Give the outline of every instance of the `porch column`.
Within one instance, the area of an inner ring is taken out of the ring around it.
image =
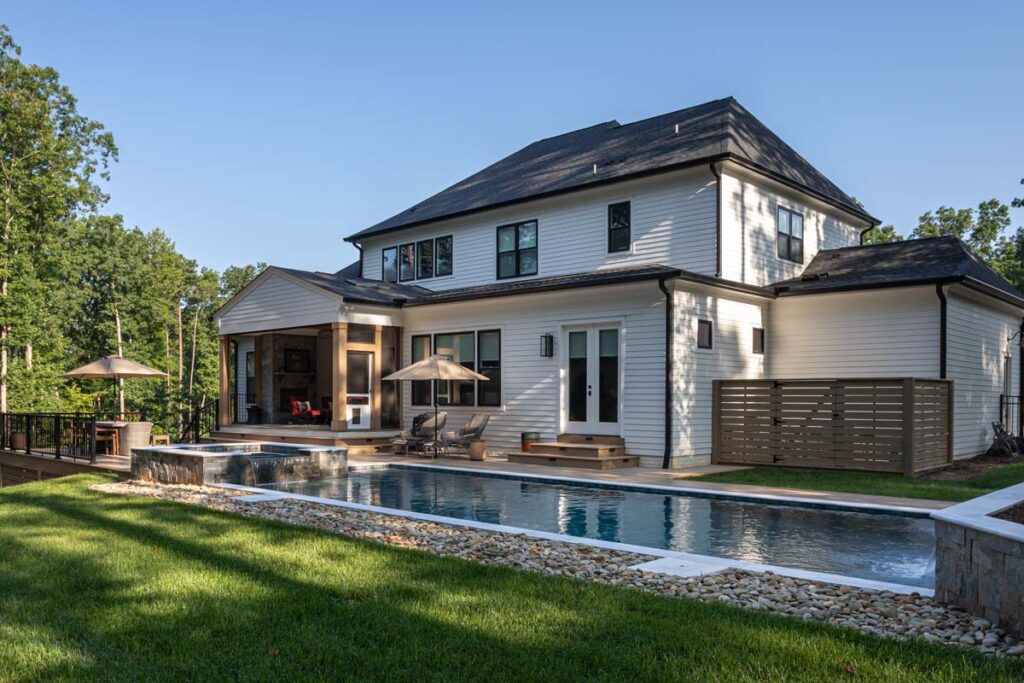
[[[376,431],[380,430],[381,426],[381,355],[383,351],[381,347],[381,341],[382,333],[381,326],[377,325],[374,329],[374,367],[370,369],[371,374],[370,379],[371,385],[370,389],[373,403],[371,410],[370,428]]]
[[[230,335],[221,335],[219,339],[219,391],[218,420],[220,425],[228,425],[232,423],[230,385]]]
[[[332,370],[332,416],[331,429],[337,431],[344,431],[348,428],[347,419],[347,323],[332,323],[332,330],[331,364]]]

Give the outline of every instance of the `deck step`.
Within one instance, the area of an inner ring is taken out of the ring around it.
[[[600,435],[576,434],[564,433],[557,436],[557,442],[562,443],[597,445],[604,445],[622,447],[626,446],[623,438],[618,436]]]
[[[531,444],[529,452],[545,455],[568,455],[598,459],[621,456],[625,455],[624,447],[618,446],[598,444],[586,444],[551,442],[540,442]]]
[[[528,453],[512,452],[507,455],[508,461],[512,463],[531,464],[601,470],[639,466],[639,457],[627,455],[623,456],[612,456],[600,458],[576,455],[552,455],[533,452]]]

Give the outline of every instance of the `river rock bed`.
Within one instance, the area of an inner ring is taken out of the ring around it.
[[[1024,656],[1024,644],[987,621],[919,594],[905,595],[742,570],[728,570],[699,577],[679,577],[636,570],[633,566],[656,558],[652,556],[529,537],[521,534],[499,533],[318,504],[286,498],[249,503],[237,499],[249,494],[220,488],[125,481],[99,485],[94,488],[103,492],[151,497],[327,530],[339,534],[484,563],[615,585],[665,595],[723,603],[850,627],[879,637],[913,638],[968,647],[991,655]]]

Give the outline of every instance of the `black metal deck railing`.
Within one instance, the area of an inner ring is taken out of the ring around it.
[[[96,415],[91,413],[0,413],[0,445],[3,449],[53,457],[57,459],[65,458],[95,462],[97,450]]]
[[[1020,396],[1004,394],[1000,396],[1000,408],[999,412],[1001,425],[1006,432],[1013,436],[1024,437],[1024,433],[1022,433],[1022,420]]]

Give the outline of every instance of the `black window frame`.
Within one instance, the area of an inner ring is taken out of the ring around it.
[[[480,407],[502,407],[502,332],[500,328],[476,330],[476,371],[490,378],[488,382],[477,381],[476,394],[476,405]],[[498,344],[498,356],[496,368],[484,368],[481,353],[481,334],[497,334]],[[493,387],[497,386],[497,403],[483,402],[481,386]],[[497,380],[490,373],[496,370]]]
[[[408,242],[398,245],[398,274],[399,282],[404,282],[416,280],[416,242]],[[408,277],[403,277],[403,266],[402,259],[404,254],[409,253],[406,248],[411,246],[411,258],[410,269],[411,275]]]
[[[760,327],[754,327],[752,330],[752,353],[758,355],[764,355],[766,338],[764,328]]]
[[[436,261],[435,240],[433,238],[429,239],[416,241],[415,254],[415,275],[417,280],[426,279],[433,279],[436,266]],[[425,245],[430,245],[430,258],[429,260],[430,274],[424,275],[422,272],[423,261],[422,254],[422,247]]]
[[[777,257],[796,263],[803,264],[804,252],[805,219],[804,214],[784,206],[779,205],[776,212],[777,232]],[[801,230],[799,238],[794,238],[792,234],[793,216],[800,217]],[[788,232],[783,232],[781,217],[785,213],[788,217]],[[794,242],[798,243],[799,254],[795,254]]]
[[[607,208],[607,245],[608,253],[615,253],[630,252],[632,247],[631,228],[632,217],[631,206],[631,201],[627,200],[609,204]],[[614,227],[612,221],[613,212],[616,207],[620,207],[626,205],[627,217],[627,221],[625,227]],[[625,232],[627,238],[624,246],[616,248],[613,245],[613,234]]]
[[[382,249],[381,254],[382,263],[381,274],[381,280],[384,282],[398,282],[399,273],[398,252],[399,254],[398,245]],[[393,251],[395,255],[394,258],[395,267],[394,276],[394,280],[387,279],[386,259],[386,255],[388,251]]]
[[[443,277],[452,275],[454,268],[454,242],[452,234],[435,238],[434,251],[434,277]],[[448,241],[449,260],[447,272],[441,273],[438,258],[439,248],[439,244],[443,241]]]
[[[434,393],[431,380],[415,380],[411,382],[410,395],[410,404],[413,406],[429,406],[433,405]],[[425,338],[428,358],[433,347],[432,334],[420,334],[418,335],[412,335],[410,339],[410,356],[413,363],[423,360],[415,357],[415,348],[417,339]],[[427,388],[427,402],[417,401],[417,386],[422,390],[424,384]]]
[[[496,229],[496,254],[495,267],[496,279],[507,279],[521,277],[533,276],[539,274],[539,221],[535,219],[521,221],[500,225]],[[515,232],[513,251],[501,251],[500,244],[500,237],[501,231],[508,228],[513,228]],[[520,247],[520,229],[532,224],[535,237],[535,246],[524,248]],[[514,254],[515,270],[513,274],[501,275],[501,254]],[[534,251],[535,255],[534,262],[537,268],[532,272],[522,272],[522,253],[530,250]]]
[[[713,349],[713,322],[708,319],[698,319],[697,324],[697,345],[698,349]],[[701,329],[706,326],[707,332],[707,345],[703,344],[701,338]]]
[[[478,380],[471,380],[473,386],[473,398],[471,402],[461,403],[451,403],[450,398],[453,393],[453,384],[461,384],[470,380],[441,380],[448,385],[446,394],[449,398],[446,402],[442,402],[439,391],[434,392],[433,397],[438,406],[468,406],[473,407],[478,406]],[[437,344],[438,337],[445,336],[458,337],[472,334],[473,340],[473,353],[472,370],[476,373],[478,365],[477,330],[465,330],[461,331],[432,333],[432,352],[438,355]],[[451,359],[453,363],[466,367],[461,362]]]

